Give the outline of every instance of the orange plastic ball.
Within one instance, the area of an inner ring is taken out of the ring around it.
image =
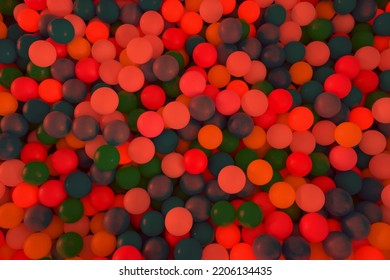
[[[99,40],[107,40],[109,37],[109,29],[108,25],[100,21],[91,21],[87,26],[85,30],[85,35],[89,42],[93,44]]]
[[[335,139],[338,144],[344,147],[353,147],[359,144],[362,138],[362,132],[360,127],[356,124],[352,122],[343,122],[336,127],[334,134]]]
[[[267,161],[260,159],[252,161],[249,165],[246,172],[248,178],[253,184],[258,185],[264,185],[271,181],[273,175],[273,171],[272,167]]]
[[[91,249],[93,253],[97,256],[102,257],[106,257],[113,253],[115,251],[116,247],[116,239],[115,235],[111,234],[106,231],[102,230],[94,234],[91,241]]]
[[[248,23],[252,23],[256,21],[259,18],[260,14],[260,8],[258,4],[254,1],[245,1],[241,3],[238,8],[238,16],[239,18],[244,20]]]
[[[276,207],[281,209],[285,209],[289,207],[295,202],[295,198],[296,196],[294,188],[289,184],[285,182],[278,182],[274,184],[270,187],[269,194],[269,198],[272,204]]]
[[[16,205],[23,208],[27,208],[32,206],[36,204],[38,201],[38,186],[30,185],[24,182],[15,187],[12,193],[12,199],[15,204]]]
[[[40,259],[44,257],[49,255],[52,246],[52,242],[50,238],[47,234],[43,233],[33,233],[26,239],[23,247],[23,251],[25,255],[29,258],[34,259]]]
[[[167,22],[179,22],[182,17],[184,13],[184,8],[182,4],[179,0],[166,0],[162,5],[161,9],[161,13],[164,18]]]
[[[208,80],[210,84],[216,86],[217,88],[221,88],[225,87],[229,84],[231,77],[230,73],[227,70],[225,66],[221,65],[214,65],[208,72]]]
[[[189,11],[185,12],[180,21],[180,25],[182,29],[186,34],[190,35],[194,35],[199,33],[202,29],[203,25],[203,21],[201,17],[197,12]]]
[[[23,209],[12,202],[8,202],[0,206],[0,227],[5,229],[9,229],[13,228],[17,226],[22,222],[24,214],[24,210]]]
[[[290,67],[289,73],[290,72],[292,82],[297,85],[302,85],[307,82],[310,81],[313,75],[313,70],[310,64],[306,62],[300,61],[295,63]]]
[[[7,92],[0,92],[0,104],[2,104],[0,107],[0,116],[5,116],[12,113],[16,112],[16,111],[18,107],[18,102],[16,98],[11,94]]]
[[[211,150],[218,148],[221,144],[223,139],[223,135],[222,132],[218,126],[211,124],[209,124],[204,126],[199,130],[198,135],[198,140],[200,145],[206,149]]]
[[[389,239],[390,233],[390,225],[384,222],[377,222],[372,224],[371,225],[371,229],[368,238],[369,243],[377,249],[385,251],[390,250],[390,237]]]

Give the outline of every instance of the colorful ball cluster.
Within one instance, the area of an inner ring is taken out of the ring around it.
[[[127,260],[168,259],[184,260],[197,259],[267,260],[288,259],[390,259],[390,2],[380,0],[239,0],[161,0],[157,1],[87,0],[3,0],[0,5],[0,259],[104,259]]]

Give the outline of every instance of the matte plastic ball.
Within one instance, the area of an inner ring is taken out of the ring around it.
[[[313,184],[306,184],[302,185],[296,189],[296,202],[299,208],[306,212],[316,212],[320,210],[321,210],[325,203],[325,196],[322,190],[317,186]]]
[[[349,78],[341,74],[333,74],[326,78],[326,79],[324,83],[324,90],[335,94],[340,98],[343,98],[347,96],[350,91],[352,87],[351,80],[350,82]]]
[[[192,118],[199,121],[204,121],[208,120],[214,115],[215,111],[215,104],[211,98],[209,96],[205,95],[198,95],[192,98],[191,99],[189,105],[189,111]]]
[[[147,186],[147,190],[151,198],[155,200],[162,201],[163,201],[170,197],[172,193],[173,189],[173,184],[171,180],[171,179],[164,175],[160,175],[153,177],[149,182]]]
[[[195,222],[202,222],[206,221],[209,217],[210,216],[211,204],[209,200],[205,197],[200,195],[196,195],[191,197],[190,197],[185,204],[185,208],[187,208],[191,213]]]
[[[3,117],[0,122],[2,132],[5,133],[11,134],[17,137],[21,137],[27,134],[28,130],[28,123],[26,119],[20,114],[16,113],[12,113],[14,114],[9,114]]]
[[[49,177],[49,170],[46,164],[37,161],[33,161],[26,164],[23,169],[22,174],[23,180],[28,183],[34,185],[39,185],[47,181]]]
[[[125,194],[123,202],[124,204],[125,209],[131,214],[136,215],[144,213],[149,207],[150,203],[150,197],[147,191],[141,188],[132,188]]]
[[[68,223],[72,223],[76,222],[81,219],[84,213],[84,207],[81,201],[77,199],[72,198],[68,198],[62,202],[59,206],[58,211],[58,215],[63,222]]]
[[[184,95],[191,97],[198,95],[204,92],[204,91],[206,87],[206,79],[200,72],[196,71],[186,71],[182,76],[180,79],[179,85],[180,89]]]
[[[153,210],[146,213],[142,216],[140,226],[142,233],[143,233],[147,236],[153,237],[156,236],[160,235],[164,230],[164,217],[160,212]]]
[[[150,138],[159,136],[162,132],[164,128],[164,123],[163,119],[160,114],[157,113],[152,111],[148,111],[143,113],[139,116],[139,117],[137,121],[137,127],[140,132],[143,136],[148,137]]]
[[[169,256],[170,249],[169,245],[166,240],[160,237],[152,237],[145,242],[142,252],[142,254],[146,260],[167,260]]]
[[[59,255],[63,257],[64,258],[71,258],[75,257],[80,254],[83,248],[84,242],[83,243],[83,238],[77,233],[73,232],[69,232],[61,235],[58,239],[56,243],[56,249]]]
[[[19,77],[14,80],[11,84],[11,85],[10,89],[13,96],[18,100],[23,102],[27,102],[33,99],[38,98],[38,83],[33,79],[29,77],[26,77],[22,76],[24,77]]]
[[[180,178],[179,184],[182,191],[186,194],[191,196],[194,195],[199,194],[204,190],[205,186],[205,181],[204,177],[200,174],[192,174],[185,172]]]
[[[390,161],[390,155],[386,153],[380,153],[371,158],[370,162],[369,163],[369,169],[374,177],[378,178],[379,179],[386,179],[390,178],[390,171],[386,168],[385,167]]]
[[[168,211],[168,212],[165,217],[165,227],[168,232],[173,235],[178,236],[182,236],[188,233],[191,229],[193,225],[193,218],[190,211],[187,209],[183,207],[175,207]]]
[[[307,154],[300,152],[292,152],[287,158],[286,162],[286,166],[289,171],[292,175],[299,176],[305,176],[311,172],[312,168],[312,163],[311,159]]]
[[[18,137],[5,133],[1,133],[0,136],[0,143],[2,148],[0,151],[0,159],[5,160],[13,159],[14,158],[18,157],[22,148],[22,143]]]
[[[118,151],[114,146],[110,145],[103,145],[97,149],[94,155],[94,160],[96,167],[104,171],[115,169],[118,165],[119,164],[120,156]]]
[[[352,251],[352,245],[351,241],[345,233],[334,231],[329,233],[328,237],[324,240],[323,245],[324,249],[328,256],[329,256],[334,259],[339,260],[345,259],[349,257],[351,255]]]
[[[260,159],[252,161],[249,165],[246,172],[248,178],[253,184],[258,185],[264,185],[271,181],[273,175],[273,171],[272,167],[267,161]]]
[[[385,109],[390,103],[390,98],[384,97],[386,98],[381,98],[376,101],[375,102],[372,107],[372,113],[376,121],[383,123],[390,123],[390,116],[389,112]]]
[[[165,82],[173,80],[178,74],[179,72],[179,64],[177,60],[172,56],[168,55],[163,55],[159,57],[153,62],[153,72],[156,77],[161,81]]]
[[[31,59],[32,63],[33,63],[37,66],[42,67],[47,67],[53,65],[57,58],[57,54],[55,48],[50,42],[42,40],[39,40],[32,43],[28,51],[29,58]],[[41,55],[44,53],[46,55]]]
[[[131,159],[136,163],[140,164],[144,164],[150,161],[153,157],[155,153],[155,146],[152,141],[148,138],[144,137],[135,137],[130,143],[128,147],[128,153]]]
[[[92,185],[91,178],[86,174],[83,172],[77,171],[70,174],[65,178],[64,185],[65,189],[67,193],[70,197],[77,198],[79,199],[88,195],[92,189]]]
[[[345,233],[353,240],[360,240],[365,238],[368,237],[370,230],[370,222],[366,216],[362,214],[357,212],[353,212],[347,216],[342,218],[341,225],[344,233]]]
[[[188,124],[190,120],[190,112],[187,106],[184,104],[178,101],[172,101],[165,106],[163,110],[162,115],[164,122],[169,128],[174,129],[181,129],[185,128]]]
[[[52,244],[52,240],[48,234],[39,232],[40,233],[34,233],[28,236],[25,241],[23,245],[23,251],[26,256],[27,257],[31,259],[40,259],[48,255],[49,255],[51,248]]]
[[[325,194],[326,201],[325,202],[325,209],[332,215],[337,217],[341,217],[345,216],[349,214],[353,211],[353,203],[352,198],[350,194],[344,190],[339,188],[335,188],[330,190]]]
[[[389,233],[390,232],[390,228],[388,224],[383,222],[378,222],[371,225],[371,230],[369,235],[368,238],[369,243],[376,248],[380,250],[388,250],[390,247],[390,243],[388,239],[386,237]]]
[[[219,26],[218,30],[218,34],[222,41],[222,42],[226,43],[231,44],[237,43],[241,38],[242,34],[242,25],[240,21],[238,19],[234,18],[227,18],[222,20]]]
[[[281,254],[281,248],[282,250],[280,243],[276,238],[271,235],[267,234],[260,234],[254,241],[252,246],[253,250],[253,252],[258,260],[278,260]]]
[[[73,39],[75,35],[75,31],[73,25],[67,20],[63,18],[56,18],[49,22],[47,31],[49,36],[57,43],[62,44],[66,44],[73,40]]]
[[[99,129],[99,125],[97,121],[92,117],[87,115],[83,115],[74,119],[72,126],[72,132],[76,138],[82,141],[88,141],[93,139],[98,135]]]
[[[43,127],[47,134],[52,137],[57,138],[62,138],[66,136],[69,132],[71,129],[72,124],[71,121],[70,117],[63,113],[59,111],[53,111],[51,112],[45,116],[43,123]]]
[[[239,206],[237,210],[237,217],[240,224],[244,227],[253,228],[259,225],[261,222],[263,218],[263,214],[261,209],[256,203],[252,202],[245,202]]]
[[[24,224],[31,230],[35,232],[42,231],[49,226],[52,220],[53,214],[50,208],[37,204],[29,208],[25,211],[23,221],[24,219]]]
[[[218,225],[219,226],[226,226],[232,224],[236,216],[235,210],[233,205],[230,202],[221,200],[217,202],[213,205],[211,209],[210,216],[214,224]]]
[[[310,246],[308,242],[306,240],[299,236],[292,236],[285,240],[283,244],[282,249],[283,254],[287,260],[305,260],[309,259],[311,250],[310,251]]]
[[[200,260],[202,256],[202,247],[200,243],[200,242],[193,238],[185,238],[179,242],[174,249],[174,259],[177,260]]]
[[[114,112],[117,108],[119,104],[119,98],[117,93],[112,89],[108,87],[102,87],[94,91],[91,97],[91,106],[94,111],[99,114],[104,115],[110,114]]]
[[[207,167],[208,160],[207,157],[203,151],[199,149],[191,149],[187,151],[186,151],[183,157],[183,161],[185,170],[189,173],[192,174],[199,174],[203,172]]]
[[[324,93],[319,94],[315,100],[314,103],[314,108],[317,114],[322,117],[325,118],[329,118],[333,117],[339,113],[341,109],[341,102],[339,98],[334,94],[326,92],[322,92]]]
[[[221,170],[218,175],[218,183],[222,190],[227,193],[230,194],[234,194],[238,193],[244,188],[246,181],[246,176],[244,172],[242,169],[234,165],[230,165],[221,169]]]
[[[103,135],[108,144],[115,146],[121,145],[122,144],[126,142],[129,138],[130,134],[130,130],[128,126],[125,122],[117,120],[115,120],[110,122],[104,127],[103,131]]]
[[[307,241],[312,242],[321,242],[325,240],[328,235],[329,231],[329,227],[326,218],[320,214],[316,213],[309,213],[304,215],[301,219],[299,223],[299,230],[301,234]]]
[[[244,138],[250,135],[253,130],[254,126],[254,123],[251,117],[245,113],[241,112],[238,112],[233,115],[229,118],[228,125],[228,131],[233,135],[239,138]]]

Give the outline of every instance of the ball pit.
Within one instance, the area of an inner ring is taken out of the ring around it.
[[[363,0],[356,1],[280,0],[197,0],[131,1],[115,0],[61,1],[5,0],[0,6],[0,259],[104,259],[127,260],[170,259],[266,260],[285,259],[389,259],[390,245],[390,39],[389,1]]]

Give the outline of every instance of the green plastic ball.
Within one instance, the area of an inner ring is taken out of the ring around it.
[[[314,176],[319,176],[326,175],[329,170],[330,166],[330,163],[328,158],[324,153],[318,152],[313,152],[310,156],[312,163],[312,169],[310,173],[311,174]]]
[[[49,173],[49,169],[45,163],[38,161],[34,161],[27,163],[24,167],[22,173],[22,177],[25,182],[32,185],[40,185],[47,181],[50,175]]]
[[[118,94],[119,100],[119,104],[117,110],[122,113],[128,113],[133,110],[137,108],[139,101],[137,95],[134,93],[124,91],[120,91]]]
[[[141,175],[139,169],[133,166],[125,166],[118,169],[115,176],[115,180],[119,187],[123,189],[130,189],[135,187],[140,183]]]
[[[249,201],[242,203],[237,210],[237,217],[240,224],[244,227],[248,228],[252,228],[258,226],[261,222],[263,218],[263,214],[261,209],[260,208],[256,203]]]
[[[68,198],[61,203],[58,209],[58,215],[63,222],[68,223],[74,223],[81,219],[84,213],[84,207],[81,201],[77,199],[73,198]]]
[[[59,237],[56,243],[56,249],[59,254],[64,258],[70,258],[75,257],[80,253],[83,248],[83,239],[78,233],[74,232],[68,232],[63,234],[63,235]]]
[[[319,18],[315,19],[309,24],[308,29],[308,34],[310,38],[314,41],[324,41],[330,37],[333,31],[333,26],[330,20],[329,20],[322,18]]]
[[[234,207],[230,202],[226,201],[218,201],[212,206],[210,215],[213,222],[215,224],[219,226],[225,226],[229,225],[234,222],[234,221],[236,217],[236,212]]]
[[[266,153],[264,159],[271,164],[272,168],[276,170],[280,170],[286,167],[286,162],[288,155],[288,154],[285,150],[272,148]]]
[[[13,81],[17,78],[22,76],[23,74],[18,68],[12,67],[6,67],[0,70],[0,85],[8,89],[10,88]]]
[[[110,145],[103,145],[97,149],[94,155],[94,162],[97,168],[103,171],[107,171],[115,169],[118,165],[120,160],[120,155],[118,151],[114,146]]]

